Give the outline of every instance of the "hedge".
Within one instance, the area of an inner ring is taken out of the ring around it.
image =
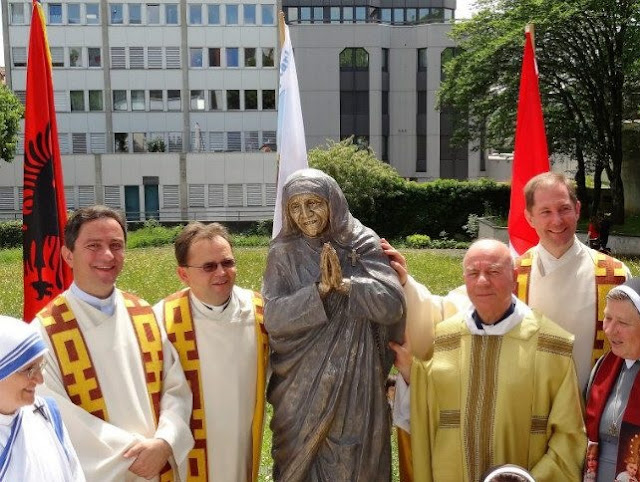
[[[0,249],[13,248],[22,246],[22,221],[18,220],[12,221],[0,222]]]

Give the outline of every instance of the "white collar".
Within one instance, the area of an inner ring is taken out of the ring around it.
[[[191,297],[196,309],[205,315],[220,315],[227,308],[230,303],[233,292],[232,293],[228,300],[221,305],[210,305],[203,302],[198,298],[195,295],[191,289],[190,291]]]
[[[574,242],[564,254],[559,259],[552,255],[540,242],[537,246],[540,261],[544,275],[550,274],[554,271],[570,261],[576,256],[577,256],[582,249],[582,243],[574,235]]]
[[[70,292],[79,299],[105,314],[111,317],[114,313],[116,308],[116,289],[114,288],[110,296],[104,299],[98,298],[80,289],[74,280],[69,289]]]
[[[637,360],[624,359],[626,364],[628,370],[629,369],[635,364]]]
[[[531,310],[527,305],[522,302],[514,295],[512,295],[512,300],[515,305],[514,312],[505,319],[494,325],[483,325],[483,329],[478,329],[472,316],[475,309],[472,305],[465,314],[465,321],[470,332],[474,335],[479,335],[500,336],[504,335],[520,324],[523,319]]]

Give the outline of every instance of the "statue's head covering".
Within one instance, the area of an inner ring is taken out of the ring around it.
[[[351,215],[345,196],[335,180],[330,176],[319,170],[310,168],[294,172],[287,178],[283,190],[282,202],[283,226],[278,238],[283,238],[301,234],[295,223],[289,216],[288,207],[289,200],[294,196],[300,194],[314,194],[326,200],[329,206],[329,224],[326,230],[322,235],[323,239],[335,241],[344,246],[349,245],[354,236],[363,228],[360,222]]]
[[[37,328],[20,320],[6,316],[0,316],[0,380],[5,379],[46,352],[47,348]]]

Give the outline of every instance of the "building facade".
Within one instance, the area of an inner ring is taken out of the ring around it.
[[[470,148],[456,149],[450,145],[452,112],[436,109],[436,93],[443,75],[442,65],[456,50],[448,36],[456,0],[366,0],[360,6],[344,0],[324,0],[315,4],[306,0],[284,0],[282,4],[264,0],[254,3],[171,0],[148,3],[45,1],[44,5],[53,67],[57,117],[67,200],[70,209],[98,202],[124,209],[131,220],[158,217],[162,220],[247,220],[271,218],[275,201],[278,58],[277,8],[284,10],[294,45],[308,149],[353,135],[358,143],[370,146],[382,160],[390,163],[402,176],[422,181],[441,177],[474,178],[489,173],[479,153]],[[24,101],[31,1],[1,0],[8,86]],[[0,217],[18,216],[21,209],[22,155],[11,164],[0,163]]]

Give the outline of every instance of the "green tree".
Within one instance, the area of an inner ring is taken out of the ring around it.
[[[550,153],[564,153],[575,157],[579,165],[577,180],[583,194],[586,169],[592,169],[595,175],[595,188],[592,212],[598,209],[601,173],[606,172],[611,184],[614,222],[624,221],[624,190],[621,177],[623,124],[625,117],[637,116],[637,105],[633,106],[633,99],[637,100],[640,60],[640,2],[633,0],[478,0],[479,11],[471,20],[455,24],[452,33],[461,50],[445,67],[447,74],[440,93],[440,103],[454,107],[468,114],[457,126],[456,137],[459,141],[483,138],[488,147],[512,143],[514,132],[525,23],[534,23],[537,61],[540,75],[540,86]]]
[[[4,85],[0,83],[0,158],[7,162],[11,162],[14,158],[18,142],[17,136],[20,126],[20,121],[23,117],[24,109],[23,105],[9,89]]]

